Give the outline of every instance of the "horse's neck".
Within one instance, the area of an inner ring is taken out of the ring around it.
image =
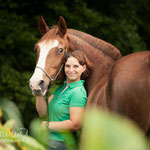
[[[100,50],[101,51],[105,54],[110,56],[115,60],[117,60],[121,58],[122,57],[120,52],[116,47],[109,43],[103,40],[97,38],[93,36],[83,32],[76,30],[72,29],[68,29],[67,33],[68,31],[68,33],[73,35],[83,40],[89,44],[93,47],[95,47],[95,48]]]
[[[89,60],[92,64],[93,65],[92,72],[91,76],[87,79],[87,90],[89,94],[98,82],[103,82],[103,79],[107,78],[108,73],[112,66],[115,61],[113,58],[105,54],[101,51],[97,49],[88,43],[81,39],[76,36],[72,35],[73,34],[68,34],[68,38],[69,50],[71,51],[80,50],[84,52],[87,56]]]

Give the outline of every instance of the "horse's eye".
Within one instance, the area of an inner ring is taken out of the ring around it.
[[[57,54],[61,54],[63,52],[63,48],[59,48],[57,51]]]

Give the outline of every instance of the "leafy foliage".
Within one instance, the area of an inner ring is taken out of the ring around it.
[[[9,100],[5,98],[1,98],[0,101],[0,149],[3,150],[22,150],[20,149],[29,150],[44,150],[47,148],[45,147],[35,139],[28,135],[28,129],[24,128],[23,124],[22,123],[22,117],[20,112],[14,102],[12,102]],[[43,129],[42,134],[47,133]],[[40,129],[39,123],[38,126]],[[2,122],[2,120],[6,120]]]
[[[80,149],[85,150],[101,149],[102,150],[120,150],[120,149],[124,150],[128,149],[129,150],[148,150],[148,141],[143,136],[141,131],[134,123],[129,120],[125,119],[122,117],[111,113],[105,112],[99,109],[98,110],[89,108],[86,112],[84,118],[80,143],[79,145]],[[21,120],[21,114],[20,112],[14,103],[7,99],[1,98],[0,108],[4,108],[0,110],[0,149],[3,150],[23,150],[21,149],[28,150],[46,150],[48,143],[48,137],[47,139],[48,134],[47,130],[43,130],[40,126],[42,121],[41,119],[35,119],[31,122],[30,126],[30,130],[23,128]],[[64,131],[68,134],[68,138],[73,138],[72,134],[68,131]],[[5,118],[5,121],[3,124],[1,120],[3,118]],[[5,108],[7,104],[9,109]],[[17,127],[18,130],[14,129]],[[12,110],[14,111],[12,115]],[[6,120],[11,118],[11,120]],[[76,145],[73,146],[76,148]]]

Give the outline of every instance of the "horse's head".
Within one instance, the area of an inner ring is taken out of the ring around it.
[[[39,21],[39,29],[42,35],[43,35],[41,39],[35,44],[35,50],[37,54],[37,58],[36,65],[34,72],[29,82],[30,87],[33,95],[38,96],[36,95],[44,96],[48,88],[49,83],[53,81],[55,78],[61,67],[62,67],[64,55],[68,47],[67,38],[66,31],[67,33],[67,27],[65,21],[61,16],[59,19],[58,26],[53,27],[55,28],[49,29],[49,28],[46,24],[42,16]]]

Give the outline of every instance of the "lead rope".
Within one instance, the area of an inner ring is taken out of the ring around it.
[[[46,94],[46,100],[47,106],[48,118],[48,124],[49,122],[49,104],[48,100],[49,94],[49,89],[50,89],[52,85],[51,83],[48,87]]]
[[[49,113],[48,104],[49,104],[48,100],[49,94],[49,90],[57,78],[62,69],[64,65],[64,61],[61,67],[55,77],[52,81],[48,86],[46,94],[46,98],[47,106],[48,115],[49,117]]]

